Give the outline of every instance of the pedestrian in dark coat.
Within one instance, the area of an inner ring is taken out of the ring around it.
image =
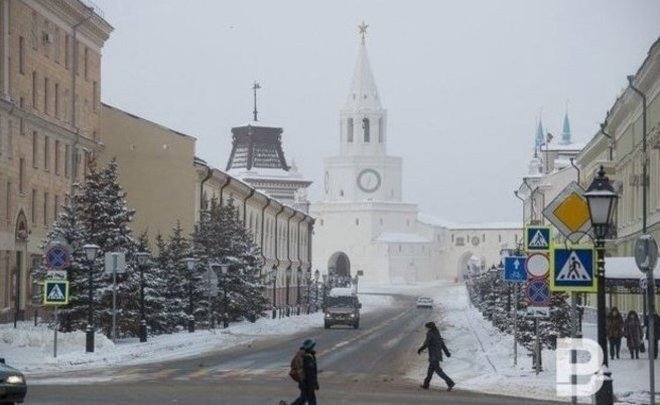
[[[424,325],[427,329],[426,338],[423,344],[417,351],[419,355],[423,350],[428,349],[429,359],[429,365],[427,371],[427,375],[421,387],[424,389],[428,389],[431,380],[434,373],[437,373],[446,383],[448,387],[447,390],[450,391],[455,384],[451,378],[445,374],[439,364],[442,360],[442,356],[443,352],[449,358],[451,355],[444,342],[437,327],[434,322],[429,322]]]
[[[660,316],[656,312],[654,315],[654,342],[651,342],[649,332],[648,315],[645,319],[646,338],[649,342],[649,351],[650,349],[650,345],[653,344],[654,350],[654,358],[657,359],[658,355],[658,341],[660,338]]]
[[[303,343],[301,349],[305,351],[302,361],[303,372],[299,383],[300,395],[291,405],[301,405],[303,404],[316,405],[315,391],[319,389],[317,374],[317,367],[314,348],[316,343],[313,339],[306,339]]]
[[[614,360],[615,354],[617,359],[619,359],[619,356],[621,344],[621,340],[623,335],[624,323],[623,318],[619,311],[617,307],[613,307],[607,317],[606,328],[610,346],[610,358]]]
[[[630,351],[631,359],[639,359],[639,353],[643,336],[643,332],[640,320],[638,314],[632,309],[628,314],[624,323],[624,335],[626,339],[628,350]]]

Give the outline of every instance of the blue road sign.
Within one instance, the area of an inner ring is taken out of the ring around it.
[[[504,258],[504,281],[512,283],[523,283],[527,281],[527,274],[524,265],[525,261],[525,257],[519,256],[509,256]]]
[[[554,248],[552,255],[553,264],[552,267],[552,290],[557,291],[576,291],[587,292],[596,291],[595,262],[595,253],[593,247],[573,247],[571,248]]]
[[[50,267],[57,270],[64,270],[69,266],[70,262],[70,258],[69,254],[66,249],[62,246],[56,245],[48,250],[45,258],[48,265]]]
[[[525,249],[528,251],[549,251],[550,249],[551,236],[549,227],[537,227],[534,226],[525,228]]]
[[[64,305],[68,304],[69,296],[69,281],[49,280],[45,280],[44,285],[44,305]]]
[[[526,294],[526,298],[530,305],[535,306],[545,306],[550,303],[551,295],[550,289],[547,280],[534,279],[527,283]]]

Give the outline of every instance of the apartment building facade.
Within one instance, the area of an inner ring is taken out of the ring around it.
[[[83,179],[87,161],[95,151],[100,132],[101,57],[104,44],[113,29],[102,17],[102,12],[78,0],[0,0],[0,310],[0,320],[23,319],[37,287],[30,270],[41,260],[41,244],[74,182]]]

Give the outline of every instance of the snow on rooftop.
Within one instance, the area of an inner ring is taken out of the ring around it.
[[[419,212],[418,215],[418,221],[429,225],[442,227],[447,228],[452,228],[455,224],[447,220],[423,213]]]
[[[637,267],[634,257],[607,257],[605,260],[605,275],[607,279],[627,279],[638,280],[644,275]],[[656,266],[654,273],[654,276],[656,280],[660,279],[660,275],[658,271],[660,268],[660,261]]]
[[[522,224],[518,222],[494,222],[472,223],[458,224],[426,214],[418,213],[418,220],[423,223],[434,226],[444,227],[450,230],[484,229],[522,229]]]
[[[245,178],[256,179],[303,179],[302,173],[295,171],[286,171],[281,168],[254,168],[249,170],[242,168],[230,169],[227,173],[240,179],[247,179]]]
[[[282,126],[280,125],[275,125],[271,123],[267,123],[260,121],[250,121],[236,127],[237,128],[250,126],[253,127],[276,128],[282,128]]]
[[[403,243],[430,243],[430,240],[419,235],[418,234],[406,233],[384,232],[374,239],[377,242]]]

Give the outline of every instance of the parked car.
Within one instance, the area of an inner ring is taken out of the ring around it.
[[[432,308],[433,306],[433,299],[429,297],[419,297],[417,300],[416,306],[419,308]]]
[[[22,373],[16,369],[5,364],[4,358],[0,358],[0,404],[8,404],[23,403],[26,395],[27,389],[26,379]]]

